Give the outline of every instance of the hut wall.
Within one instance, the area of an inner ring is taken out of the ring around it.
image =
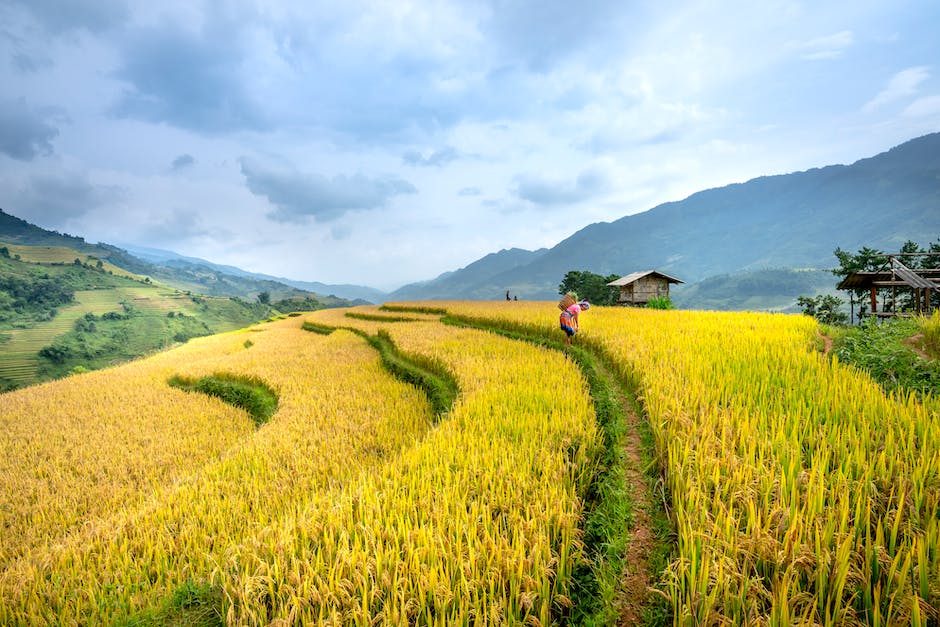
[[[626,304],[645,304],[651,299],[657,297],[669,297],[669,284],[667,280],[661,277],[649,276],[645,276],[630,284],[621,287],[619,302]]]

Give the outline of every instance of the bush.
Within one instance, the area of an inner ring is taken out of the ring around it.
[[[57,364],[62,364],[73,355],[73,351],[69,346],[60,344],[53,344],[40,349],[38,352],[39,357],[50,361]]]
[[[838,309],[845,303],[840,299],[831,295],[819,295],[815,297],[799,296],[796,303],[801,307],[804,314],[813,317],[822,324],[845,324],[848,320],[848,315]]]
[[[660,297],[654,297],[649,299],[646,306],[651,309],[669,310],[675,308],[670,298],[665,296]]]
[[[169,385],[189,391],[195,391],[219,398],[227,403],[247,411],[258,426],[267,422],[276,411],[278,402],[277,394],[269,387],[259,379],[252,377],[245,377],[223,373],[219,373],[196,380],[175,376],[168,381]]]
[[[904,342],[920,330],[918,323],[911,319],[898,318],[879,323],[875,317],[868,317],[864,322],[845,336],[835,352],[839,360],[867,371],[876,380],[889,390],[905,389],[923,393],[940,391],[940,364],[922,359]]]

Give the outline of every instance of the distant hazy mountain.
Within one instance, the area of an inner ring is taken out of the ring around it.
[[[692,284],[707,277],[773,268],[827,268],[837,265],[832,252],[837,247],[853,251],[865,245],[895,252],[907,239],[925,245],[940,237],[940,132],[906,142],[884,153],[847,165],[835,165],[791,174],[761,177],[747,182],[699,192],[679,202],[670,202],[610,223],[596,223],[582,229],[549,250],[519,256],[519,262],[488,274],[476,272],[477,266],[494,255],[431,282],[406,286],[393,293],[389,298],[499,298],[508,289],[522,298],[554,298],[562,278],[570,270],[587,270],[605,275],[614,273],[624,275],[638,270],[657,269]]]
[[[684,309],[728,310],[768,310],[791,313],[802,311],[796,302],[800,295],[810,296],[823,293],[837,295],[836,284],[839,279],[828,270],[768,269],[728,275],[713,276],[692,284],[674,285],[671,290],[671,297],[676,307]]]
[[[234,296],[253,300],[260,292],[268,292],[272,301],[290,298],[314,297],[325,306],[344,306],[356,304],[345,298],[333,297],[290,285],[275,279],[249,273],[234,267],[217,265],[197,258],[189,258],[156,249],[144,249],[147,259],[132,254],[122,248],[103,243],[89,244],[82,237],[46,230],[0,210],[0,242],[37,246],[56,246],[69,248],[110,262],[119,267],[134,273],[146,276],[177,289],[210,296]]]
[[[385,300],[386,293],[370,287],[346,284],[335,285],[297,280],[246,271],[234,266],[218,264],[199,258],[184,256],[171,251],[126,244],[120,244],[136,256],[155,264],[170,267],[183,268],[197,266],[202,266],[231,275],[264,281],[272,281],[317,294],[329,295],[344,299],[380,303]]]
[[[432,280],[407,285],[387,295],[387,300],[410,300],[455,298],[468,299],[487,299],[502,298],[510,287],[500,284],[498,277],[536,262],[548,249],[541,249],[534,251],[512,248],[489,254],[465,267],[453,272],[447,272]]]

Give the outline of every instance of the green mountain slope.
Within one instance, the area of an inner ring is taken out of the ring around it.
[[[352,300],[360,304],[373,304],[382,302],[387,293],[370,287],[348,284],[326,284],[318,282],[303,281],[251,272],[232,266],[214,263],[203,259],[185,256],[166,250],[129,245],[124,247],[135,256],[151,263],[171,268],[187,269],[201,266],[227,275],[280,283],[304,291],[322,295],[326,293],[328,299],[333,298]]]
[[[195,337],[241,328],[279,313],[354,304],[344,299],[322,296],[269,280],[232,274],[196,262],[174,267],[151,264],[109,244],[89,244],[79,237],[47,231],[0,211],[0,392],[54,378],[82,369],[96,369],[126,361]],[[257,302],[262,291],[268,294],[267,303]]]
[[[503,297],[508,287],[502,287],[494,282],[494,278],[534,263],[547,252],[547,248],[532,251],[516,248],[512,248],[489,254],[482,258],[457,271],[445,273],[431,281],[413,284],[402,287],[388,295],[388,300],[411,300],[461,298],[476,299],[497,299]],[[518,293],[518,287],[512,291]]]
[[[604,275],[654,268],[691,283],[713,276],[776,268],[826,268],[838,265],[832,253],[837,246],[852,251],[865,245],[895,252],[907,239],[924,244],[940,236],[940,132],[909,141],[882,154],[847,165],[837,165],[784,175],[762,177],[747,182],[699,192],[682,201],[665,203],[640,214],[630,215],[613,222],[591,224],[524,265],[496,273],[467,289],[463,271],[452,272],[435,283],[433,291],[410,285],[398,290],[415,298],[491,298],[510,289],[526,298],[553,298],[564,274],[570,270],[587,270]]]
[[[90,244],[80,237],[46,230],[0,210],[0,242],[19,245],[65,247],[106,261],[120,268],[176,289],[209,296],[237,297],[253,301],[261,292],[268,292],[272,301],[293,298],[301,299],[314,298],[325,306],[347,306],[353,303],[349,300],[333,296],[325,296],[275,280],[239,270],[227,271],[223,267],[196,259],[188,259],[177,256],[175,261],[153,262],[142,259],[121,248],[104,243]]]
[[[277,313],[274,307],[235,298],[198,296],[155,284],[148,279],[117,274],[87,257],[89,261],[83,262],[78,251],[57,247],[37,247],[41,259],[56,255],[75,259],[79,263],[54,260],[29,261],[29,248],[14,246],[20,253],[9,254],[11,247],[0,245],[0,391],[62,376],[77,368],[96,369],[131,359],[194,337],[243,327]]]

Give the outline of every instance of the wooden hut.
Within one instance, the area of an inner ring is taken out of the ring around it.
[[[899,257],[910,257],[923,255],[923,253],[907,253],[909,254],[886,255],[887,260],[879,271],[862,271],[850,273],[837,285],[837,289],[855,292],[868,291],[870,300],[870,311],[865,314],[881,317],[898,315],[896,308],[898,288],[913,291],[913,313],[929,315],[932,310],[932,295],[940,292],[940,269],[932,268],[912,269],[903,264]],[[892,311],[878,311],[878,290],[891,289]],[[854,303],[852,312],[854,317]]]
[[[656,298],[669,297],[669,284],[674,283],[683,283],[683,281],[654,270],[648,270],[629,274],[607,284],[609,286],[619,287],[619,293],[618,304],[638,306],[646,305],[650,299]]]

